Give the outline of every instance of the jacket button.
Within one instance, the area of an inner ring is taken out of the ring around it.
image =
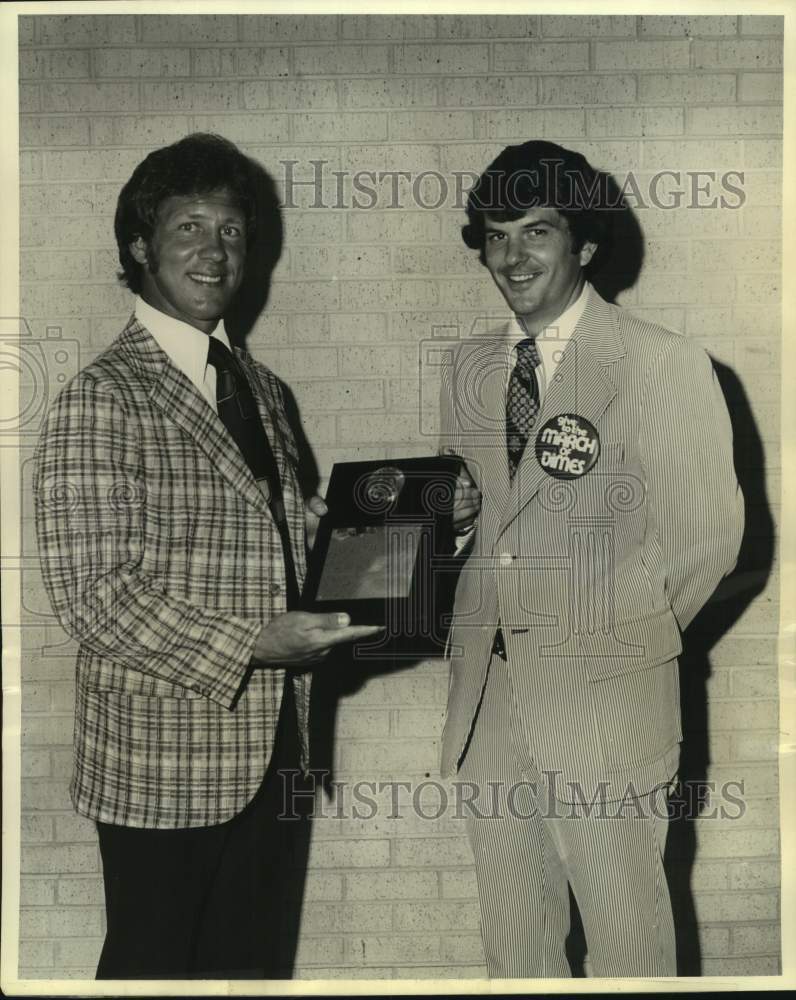
[[[502,553],[499,557],[499,563],[501,567],[507,567],[511,566],[514,558],[511,553]]]

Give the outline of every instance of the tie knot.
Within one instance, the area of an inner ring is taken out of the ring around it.
[[[231,362],[234,362],[234,357],[231,352],[222,341],[211,336],[209,340],[207,363],[212,365],[216,368],[229,368]]]
[[[517,364],[526,370],[533,370],[541,364],[541,358],[534,338],[526,338],[519,341],[516,346],[517,354]]]

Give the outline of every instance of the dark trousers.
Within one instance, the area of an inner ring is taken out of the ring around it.
[[[105,884],[107,931],[96,979],[173,978],[291,978],[308,849],[311,802],[302,797],[284,807],[285,788],[300,787],[297,775],[281,777],[280,768],[298,768],[299,746],[292,683],[286,683],[275,748],[264,782],[248,806],[230,821],[216,826],[175,830],[141,829],[97,823]],[[299,820],[277,819],[282,812],[302,814]]]

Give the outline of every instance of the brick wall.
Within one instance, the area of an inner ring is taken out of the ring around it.
[[[131,297],[116,283],[112,215],[120,185],[148,150],[196,129],[219,131],[269,169],[285,197],[285,244],[266,311],[251,334],[249,347],[292,385],[322,478],[334,461],[433,451],[435,371],[419,371],[422,343],[440,330],[462,335],[502,306],[489,278],[459,240],[455,171],[480,171],[506,143],[542,136],[582,150],[598,167],[624,175],[632,169],[643,192],[659,171],[743,171],[743,206],[720,209],[638,207],[646,252],[641,276],[617,301],[693,337],[721,363],[736,423],[739,471],[749,493],[752,525],[737,589],[760,591],[751,604],[731,594],[719,615],[732,625],[703,659],[717,618],[708,616],[695,638],[694,671],[684,677],[688,777],[744,781],[745,812],[741,819],[688,822],[673,836],[672,871],[678,894],[693,889],[693,909],[680,910],[681,943],[693,969],[698,939],[704,974],[775,973],[779,967],[777,762],[777,580],[769,556],[779,494],[778,439],[782,21],[774,16],[639,17],[635,16],[100,16],[20,18],[22,310],[36,339],[63,341],[47,348],[50,370],[86,364],[118,332],[130,311]],[[436,787],[428,786],[421,817],[409,808],[396,820],[383,806],[371,821],[328,818],[315,823],[299,952],[300,977],[446,977],[484,974],[472,859],[461,824],[448,814],[434,821]],[[93,825],[73,815],[68,798],[74,650],[52,622],[36,571],[27,460],[23,488],[25,554],[31,566],[24,580],[22,896],[20,970],[23,977],[93,977],[104,927],[98,853]],[[355,678],[334,688],[334,762],[339,780],[435,780],[447,678],[444,662]],[[377,182],[374,208],[354,208],[351,174],[363,171],[406,171]]]

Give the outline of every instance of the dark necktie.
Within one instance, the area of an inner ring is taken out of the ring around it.
[[[539,413],[539,390],[535,369],[542,362],[534,339],[523,339],[516,345],[517,359],[509,380],[506,401],[506,437],[508,461],[510,479],[513,479],[520,462],[533,426]]]
[[[285,567],[287,606],[289,610],[298,608],[300,597],[290,541],[277,464],[260,417],[255,398],[244,372],[232,352],[217,338],[209,337],[208,362],[216,371],[217,414],[233,438],[266,499],[280,535]]]

